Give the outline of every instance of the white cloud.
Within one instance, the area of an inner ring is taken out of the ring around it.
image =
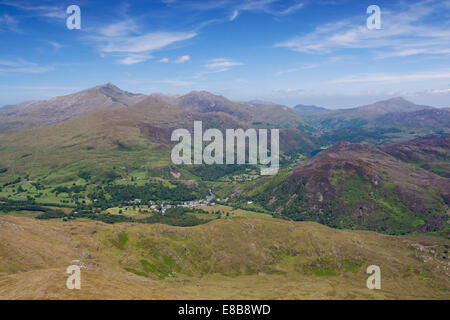
[[[303,3],[299,3],[297,4],[292,6],[278,12],[278,15],[287,15],[293,13],[298,10],[302,8],[304,5]]]
[[[180,57],[174,61],[174,63],[179,64],[189,61],[192,58],[188,55],[184,55]]]
[[[260,12],[276,16],[280,16],[292,14],[302,8],[304,4],[297,0],[238,0],[217,0],[211,1],[199,0],[185,1],[177,1],[177,7],[182,7],[189,10],[196,11],[205,11],[221,9],[230,10],[228,20],[231,21],[235,20],[242,12]],[[169,2],[175,2],[174,0]]]
[[[169,63],[169,58],[165,57],[163,58],[157,61],[160,63]]]
[[[146,34],[137,36],[105,38],[99,39],[108,43],[101,48],[101,52],[110,53],[124,52],[133,53],[141,53],[161,49],[176,42],[187,40],[192,38],[198,35],[194,32],[151,32]]]
[[[165,48],[175,43],[182,42],[197,36],[196,32],[169,32],[163,31],[155,32],[141,33],[139,27],[132,18],[125,20],[109,24],[100,28],[98,34],[89,36],[89,40],[94,41],[98,47],[101,56],[104,57],[108,55],[121,56],[117,63],[128,65],[143,62],[153,58],[152,52]],[[168,62],[168,58],[163,58],[158,62]]]
[[[0,59],[0,74],[19,73],[28,73],[33,74],[42,73],[54,70],[54,68],[50,66],[41,66],[35,63],[27,61],[21,58],[17,58],[13,60],[6,60]]]
[[[301,9],[305,5],[297,1],[291,1],[292,4],[285,5],[283,8],[279,8],[281,2],[277,0],[246,0],[248,1],[243,1],[238,5],[234,9],[230,17],[230,21],[234,20],[239,16],[240,12],[248,11],[249,12],[264,12],[264,13],[276,16],[288,15],[293,13]],[[277,8],[274,8],[274,4],[278,4]]]
[[[307,91],[303,89],[299,89],[287,88],[288,89],[283,89],[273,90],[272,93],[278,95],[278,94],[285,95],[292,95],[297,96],[295,95],[301,94]]]
[[[281,76],[285,74],[293,73],[305,70],[313,69],[325,66],[342,60],[345,57],[339,56],[334,56],[332,57],[324,60],[319,63],[314,63],[301,65],[301,66],[284,70],[279,71],[274,74],[278,77]]]
[[[417,3],[408,2],[406,7],[401,7],[395,11],[382,10],[382,30],[369,30],[360,17],[333,22],[318,26],[314,31],[277,44],[274,47],[282,47],[303,53],[318,54],[324,54],[343,49],[370,49],[383,50],[382,54],[378,52],[377,58],[398,57],[420,54],[447,54],[450,49],[450,30],[442,24],[431,26],[426,22],[432,15],[441,10],[442,5],[438,2],[432,1],[426,1]]]
[[[310,69],[318,68],[321,65],[315,64],[311,64],[309,65],[305,65],[295,68],[293,68],[276,72],[276,74],[275,74],[277,77],[282,75],[292,73]]]
[[[430,93],[435,94],[450,94],[450,88],[446,89],[436,89],[430,90]]]
[[[127,20],[121,21],[107,25],[101,28],[100,29],[99,33],[104,36],[109,37],[117,37],[129,35],[129,34],[138,32],[138,28],[136,24],[133,19],[129,19]]]
[[[437,79],[450,79],[450,71],[446,71],[442,72],[417,73],[409,74],[372,74],[360,76],[355,76],[342,78],[330,81],[329,83],[337,84],[350,83],[374,83],[378,82],[387,83],[398,83],[414,81],[419,81]]]
[[[30,15],[34,16],[50,18],[61,20],[66,19],[66,12],[64,6],[48,5],[35,5],[35,3],[32,4],[28,1],[23,1],[20,3],[17,1],[1,1],[0,4],[13,7],[26,12]]]
[[[230,21],[231,21],[235,20],[238,16],[239,15],[239,11],[238,10],[234,10],[231,16],[230,17]]]
[[[444,49],[446,48],[439,49],[424,48],[420,49],[407,49],[401,50],[385,53],[379,53],[374,57],[378,59],[383,59],[393,57],[404,57],[416,55],[421,54],[433,54],[437,55],[444,54],[442,55],[449,54],[450,54],[450,48]]]
[[[215,59],[210,60],[203,66],[207,69],[206,70],[198,72],[193,76],[192,77],[193,79],[197,79],[201,78],[206,75],[224,72],[229,70],[233,67],[236,66],[243,65],[243,63],[234,61],[230,59],[224,58],[217,58]]]
[[[121,64],[128,65],[144,62],[154,57],[148,54],[132,54],[130,55],[125,57],[117,61]]]
[[[436,96],[449,95],[450,93],[450,88],[448,89],[429,89],[418,91],[406,91],[394,92],[391,94],[397,96],[410,97],[417,97],[432,96]]]
[[[223,58],[217,58],[209,61],[205,66],[206,68],[211,69],[225,69],[227,70],[232,67],[235,66],[243,65],[243,63],[230,60],[231,59]]]

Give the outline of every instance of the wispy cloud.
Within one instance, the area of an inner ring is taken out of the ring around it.
[[[283,70],[276,72],[276,74],[274,74],[278,77],[286,74],[293,73],[305,70],[317,68],[321,65],[318,64],[311,64],[307,65],[304,65],[299,67]]]
[[[419,81],[437,79],[450,79],[450,71],[445,71],[441,72],[437,71],[437,72],[420,73],[402,74],[371,74],[360,76],[346,77],[330,81],[329,83],[337,84],[350,83],[374,83],[378,82],[387,83],[397,83],[413,81]]]
[[[88,40],[93,41],[102,55],[106,55],[121,56],[117,63],[129,65],[144,62],[153,58],[152,52],[165,48],[173,44],[191,39],[197,36],[197,32],[171,32],[167,31],[147,32],[142,32],[141,28],[133,19],[127,18],[128,19],[102,26],[96,34],[89,36]],[[164,60],[159,62],[167,62]]]
[[[302,95],[306,93],[307,92],[305,89],[297,88],[298,89],[291,88],[287,88],[285,89],[281,89],[273,90],[268,94],[275,97],[283,96],[281,97],[297,97]]]
[[[225,72],[230,70],[234,67],[237,66],[244,65],[244,63],[231,60],[232,59],[224,58],[216,58],[208,61],[204,66],[205,70],[197,72],[194,76],[190,77],[193,79],[199,79],[207,75]]]
[[[243,65],[243,63],[231,60],[232,59],[222,58],[217,58],[209,61],[205,66],[207,68],[213,70],[221,70],[225,71],[230,69],[232,67],[236,66]]]
[[[314,63],[301,65],[301,66],[288,69],[279,71],[274,74],[278,77],[286,74],[298,72],[306,70],[314,69],[322,67],[339,61],[343,59],[343,57],[339,56],[335,56],[318,63]]]
[[[119,63],[125,65],[130,65],[138,63],[144,62],[154,57],[149,54],[131,54],[127,56],[118,60]]]
[[[280,8],[275,8],[273,4],[278,4],[281,2],[277,0],[254,0],[250,1],[244,1],[242,2],[234,8],[230,17],[230,21],[235,20],[241,13],[246,11],[253,12],[262,12],[273,15],[277,16],[281,16],[291,14],[302,8],[304,4],[299,2],[295,2],[284,7]]]
[[[412,97],[424,96],[439,95],[450,95],[450,88],[446,88],[448,89],[429,89],[418,91],[409,91],[395,92],[395,96]]]
[[[54,48],[54,50],[59,51],[63,46],[63,45],[55,41],[53,41],[47,40],[49,41],[44,41],[46,42]]]
[[[184,55],[180,57],[174,61],[174,63],[179,64],[186,62],[192,59],[191,58],[189,55]]]
[[[54,68],[50,66],[41,66],[35,63],[25,60],[21,58],[17,58],[12,60],[0,59],[0,74],[21,73],[25,73],[34,74],[47,72],[53,70]]]
[[[148,52],[164,48],[176,42],[187,40],[192,38],[198,35],[194,32],[152,32],[137,36],[119,37],[97,38],[100,42],[101,40],[107,43],[101,47],[101,51],[105,53],[139,53]]]
[[[239,13],[239,10],[235,10],[237,9],[233,10],[233,11],[229,19],[231,20],[229,21],[233,21],[238,17]]]
[[[319,26],[312,32],[276,44],[275,47],[282,47],[303,53],[322,54],[330,53],[342,49],[369,49],[382,50],[382,53],[376,53],[376,58],[401,57],[419,54],[448,54],[450,47],[450,31],[448,27],[436,25],[431,26],[425,22],[436,12],[442,9],[442,3],[435,1],[422,1],[417,3],[408,3],[394,11],[382,10],[382,30],[369,30],[359,17],[329,23]]]
[[[66,18],[66,11],[64,6],[54,5],[44,5],[40,4],[36,5],[36,2],[26,1],[0,1],[0,5],[4,5],[12,7],[24,11],[31,16],[36,16],[56,19],[61,20]]]
[[[160,63],[169,63],[170,59],[169,61],[169,58],[165,57],[163,58],[162,58],[159,60],[157,61]]]
[[[251,12],[263,12],[267,14],[278,16],[287,15],[291,14],[297,11],[302,8],[304,4],[297,1],[292,2],[286,1],[283,2],[278,0],[247,0],[239,3],[233,10],[231,15],[229,19],[231,21],[235,20],[241,13],[246,11]]]
[[[133,19],[128,19],[126,20],[117,22],[106,25],[100,28],[99,33],[104,36],[107,37],[118,37],[125,36],[129,35],[133,33],[138,33],[139,29],[136,23]]]
[[[260,12],[275,16],[280,16],[292,14],[302,8],[304,4],[297,0],[242,0],[238,1],[234,0],[217,0],[213,1],[197,0],[169,1],[164,1],[167,5],[178,8],[182,8],[194,11],[206,11],[224,9],[230,12],[228,19],[230,21],[234,21],[242,12]]]
[[[11,16],[7,14],[2,14],[4,15],[0,16],[0,32],[5,31],[10,31],[18,33],[22,32],[21,31],[21,30],[18,25],[19,25],[19,21],[14,17]]]

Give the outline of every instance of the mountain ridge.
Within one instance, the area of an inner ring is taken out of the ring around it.
[[[427,232],[438,231],[449,232],[450,182],[446,176],[450,159],[447,147],[450,142],[450,136],[445,137],[431,137],[413,142],[378,147],[345,142],[341,142],[311,158],[306,164],[294,168],[283,175],[262,181],[255,187],[250,186],[241,194],[242,200],[254,199],[268,210],[290,219],[316,221],[332,227],[368,229],[386,233],[403,234],[414,232]],[[429,166],[438,165],[442,168],[435,173],[423,164],[429,163]],[[423,162],[416,166],[417,157]]]
[[[54,124],[86,114],[92,111],[103,109],[127,107],[132,105],[145,98],[145,95],[126,92],[111,84],[106,84],[97,86],[68,95],[55,97],[45,100],[22,104],[3,110],[0,109],[0,133],[15,131],[24,128]]]

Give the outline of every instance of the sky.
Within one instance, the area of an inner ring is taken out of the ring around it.
[[[0,0],[0,105],[14,104],[30,100],[38,100],[71,93],[105,83],[112,83],[127,91],[148,94],[157,92],[182,94],[195,90],[204,90],[239,101],[258,100],[271,101],[291,106],[298,104],[318,105],[330,108],[342,108],[353,107],[399,96],[416,103],[450,108],[450,0],[399,1],[359,0],[139,0],[132,1],[104,0],[89,1],[85,0]],[[80,29],[68,29],[67,20],[74,12],[66,12],[70,4],[80,7]],[[377,5],[381,12],[379,29],[368,28],[367,20],[373,12],[366,13],[369,5]]]

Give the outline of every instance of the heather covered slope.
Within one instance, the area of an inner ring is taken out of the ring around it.
[[[306,164],[273,178],[266,178],[253,185],[249,185],[241,195],[242,199],[255,200],[269,210],[288,218],[296,220],[313,220],[332,227],[366,229],[395,234],[404,234],[412,232],[420,232],[449,231],[450,184],[448,179],[418,166],[397,159],[403,157],[408,147],[416,149],[413,155],[439,159],[440,167],[445,167],[449,163],[448,149],[433,146],[448,143],[449,137],[443,138],[424,138],[422,146],[419,142],[381,147],[366,146],[358,144],[340,143],[314,157]]]
[[[111,225],[90,221],[63,222],[59,221],[41,221],[29,218],[1,215],[0,223],[0,299],[254,299],[448,299],[450,290],[446,248],[448,241],[443,239],[394,237],[365,231],[345,231],[332,229],[312,222],[292,222],[266,218],[241,218],[218,220],[200,226],[184,228],[161,225],[119,224]],[[65,288],[67,266],[74,263],[81,265],[81,290],[70,291]],[[381,290],[367,290],[366,285],[366,267],[373,264],[381,266]]]
[[[382,149],[389,154],[400,160],[433,172],[446,178],[450,178],[450,139],[448,135],[443,137],[429,137],[419,138],[411,141],[400,143],[383,146]]]

